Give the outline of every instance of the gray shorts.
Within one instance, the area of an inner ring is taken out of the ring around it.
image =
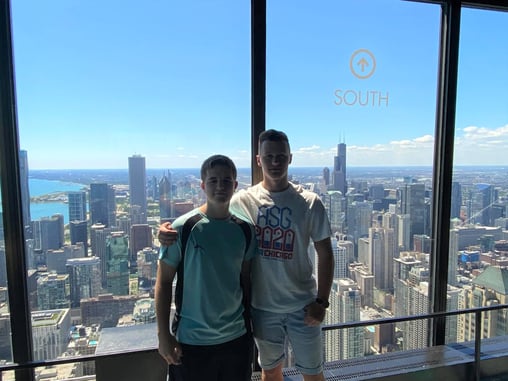
[[[259,310],[252,308],[252,314],[253,332],[255,341],[259,352],[259,363],[263,369],[273,369],[285,358],[285,343],[287,338],[291,344],[295,358],[295,366],[302,374],[313,375],[320,374],[323,370],[323,361],[321,327],[309,326],[304,323],[304,319],[305,313],[303,309],[290,313],[275,313]]]

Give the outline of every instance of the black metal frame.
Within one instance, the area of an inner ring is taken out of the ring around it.
[[[19,150],[11,28],[10,0],[1,0],[0,21],[0,104],[0,178],[5,236],[6,255],[11,321],[13,360],[19,364],[31,364],[33,359],[30,311],[28,303],[24,237],[19,176]],[[457,85],[458,57],[461,7],[468,7],[508,11],[506,0],[483,0],[471,1],[449,0],[443,1],[408,0],[442,5],[440,61],[433,181],[434,187],[432,228],[434,256],[431,265],[433,283],[431,287],[432,313],[443,313],[446,309],[446,285],[447,281],[449,224],[453,154],[456,91]],[[261,172],[256,163],[257,143],[258,136],[265,128],[266,94],[266,0],[251,0],[251,63],[252,95],[251,108],[251,143],[252,183],[261,181]],[[432,325],[430,341],[431,345],[438,345],[443,343],[445,325],[444,318],[436,317]],[[16,370],[16,380],[34,380],[33,368],[18,368]]]

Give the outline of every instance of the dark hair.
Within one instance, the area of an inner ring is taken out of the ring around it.
[[[259,136],[258,141],[258,149],[259,151],[262,144],[262,143],[266,141],[283,142],[287,143],[289,150],[290,148],[289,141],[287,136],[284,132],[272,129],[268,129],[270,130],[263,131]]]
[[[212,155],[203,162],[201,168],[201,180],[205,180],[208,170],[218,165],[222,165],[227,167],[231,169],[233,174],[233,179],[236,180],[237,176],[237,170],[235,165],[233,161],[228,157],[224,155]]]

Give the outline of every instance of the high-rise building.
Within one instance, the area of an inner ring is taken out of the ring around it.
[[[69,225],[70,229],[70,233],[71,245],[75,245],[79,243],[83,243],[85,255],[86,256],[88,252],[88,230],[87,221],[85,220],[83,221],[70,221]]]
[[[378,290],[391,291],[393,288],[393,259],[395,256],[395,243],[393,229],[377,228],[369,228],[370,252],[370,260],[371,266],[370,270],[374,276],[375,280],[375,286]]]
[[[102,224],[96,224],[91,226],[91,250],[92,256],[96,256],[100,259],[101,267],[101,283],[105,289],[107,282],[107,265],[106,267],[107,259],[106,247],[107,237],[111,233],[111,228],[107,228]]]
[[[469,226],[457,227],[450,230],[449,243],[448,279],[448,283],[454,286],[457,286],[457,267],[459,251],[467,249],[471,246],[478,245],[480,238],[485,235],[491,235],[493,240],[496,241],[501,240],[503,235],[501,227],[490,227],[475,225],[467,225]]]
[[[131,263],[135,263],[137,259],[137,253],[147,247],[151,248],[153,239],[152,236],[152,228],[147,224],[136,224],[131,226],[130,231],[129,237],[129,241],[130,259]]]
[[[171,175],[169,171],[165,174],[164,174],[159,183],[159,202],[160,216],[161,220],[167,220],[173,217],[171,205],[172,205],[172,192]]]
[[[102,224],[108,227],[116,226],[116,206],[115,193],[113,188],[111,185],[104,183],[92,183],[90,186],[90,220],[91,224]]]
[[[374,275],[369,271],[368,267],[358,262],[349,265],[349,270],[350,278],[354,280],[357,283],[361,293],[361,303],[362,307],[374,307]]]
[[[38,309],[42,310],[49,309],[53,309],[70,308],[70,294],[69,275],[67,274],[46,273],[45,275],[41,275],[37,280],[37,289]]]
[[[462,191],[461,184],[458,182],[453,181],[452,184],[451,205],[451,218],[461,218],[462,196]]]
[[[425,188],[425,184],[421,183],[410,183],[404,185],[400,190],[400,204],[401,214],[408,214],[410,219],[410,242],[409,247],[413,247],[413,236],[416,234],[426,234],[425,227],[427,222],[426,219]]]
[[[346,213],[346,200],[341,192],[332,190],[327,192],[321,196],[324,205],[328,215],[332,232],[343,232],[345,223]]]
[[[63,215],[57,214],[50,217],[44,217],[37,221],[33,221],[32,227],[35,242],[34,250],[44,251],[50,249],[58,249],[64,245],[64,220]]]
[[[76,258],[68,259],[66,263],[67,272],[69,276],[71,308],[75,308],[80,306],[80,300],[82,299],[95,297],[99,295],[102,289],[101,285],[100,260],[98,257],[87,257],[85,258]]]
[[[336,238],[332,238],[332,245],[334,256],[334,260],[335,265],[334,272],[334,279],[343,278],[348,277],[348,264],[354,262],[354,243],[345,239],[347,238],[343,235],[336,235]]]
[[[141,216],[137,223],[146,223],[147,213],[147,202],[146,179],[146,172],[145,157],[138,155],[134,155],[128,158],[129,174],[129,183],[130,203],[131,211],[136,205],[138,213]]]
[[[345,197],[348,189],[346,177],[346,143],[339,143],[337,147],[337,156],[334,157],[334,166],[332,175],[333,183],[333,190],[337,190],[341,192]]]
[[[82,191],[75,191],[73,192],[68,192],[68,198],[69,218],[69,222],[76,221],[83,221],[87,220],[86,199],[86,192]]]
[[[138,253],[137,260],[138,287],[140,293],[147,293],[152,294],[155,283],[157,270],[158,257],[159,251],[155,248],[145,248]]]
[[[505,267],[493,266],[489,266],[479,275],[472,282],[472,287],[466,287],[460,300],[460,308],[474,308],[508,303],[508,290],[506,285],[508,284],[508,269]],[[489,338],[497,336],[504,336],[508,334],[508,324],[506,318],[506,314],[501,310],[485,312],[482,316],[482,327],[480,335],[481,338]],[[459,316],[459,323],[458,340],[463,341],[475,340],[475,314],[464,314]]]
[[[344,278],[333,281],[330,297],[330,305],[325,320],[325,324],[343,323],[356,321],[360,321],[361,301],[361,295],[357,284],[352,280],[348,278]],[[355,327],[326,332],[325,340],[326,344],[325,351],[325,361],[333,361],[339,359],[347,359],[359,357],[364,355],[364,327]]]
[[[330,183],[330,171],[328,167],[324,167],[326,168],[323,168],[323,176],[324,184],[328,187]]]
[[[45,361],[49,359],[56,359],[65,353],[69,339],[69,334],[71,326],[71,317],[69,308],[64,309],[48,310],[33,312],[31,313],[34,361]]]
[[[29,170],[27,152],[26,150],[20,150],[19,157],[20,184],[21,192],[22,214],[23,222],[26,235],[24,239],[31,238],[30,231],[31,224],[30,203],[29,180]]]
[[[368,236],[369,229],[371,226],[371,215],[373,210],[372,203],[365,201],[352,201],[354,202],[348,203],[346,217],[347,234],[353,237],[355,243],[359,238]]]
[[[75,245],[66,245],[59,249],[53,250],[47,250],[46,257],[47,271],[52,272],[59,274],[67,274],[66,264],[67,260],[73,258],[81,258],[85,257],[84,247],[83,243],[79,243]]]
[[[106,238],[106,254],[107,260],[106,264],[107,278],[107,290],[114,295],[129,295],[129,281],[130,277],[129,262],[128,240],[128,236],[122,232],[113,232]]]
[[[470,193],[468,222],[474,224],[479,224],[483,226],[492,226],[494,221],[492,218],[492,204],[495,202],[494,189],[492,185],[483,183],[475,184]]]
[[[85,325],[91,325],[95,324],[99,325],[103,328],[114,327],[116,326],[119,318],[124,315],[132,313],[135,303],[142,297],[133,295],[118,296],[111,294],[103,294],[96,297],[81,300],[80,309],[81,309],[82,323]]]

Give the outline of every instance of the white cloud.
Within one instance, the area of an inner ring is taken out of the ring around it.
[[[388,142],[371,145],[347,145],[347,165],[356,166],[401,166],[432,165],[434,152],[434,137],[429,134],[408,139],[394,140]],[[473,126],[468,126],[462,129],[457,129],[454,141],[454,165],[503,165],[508,163],[508,157],[503,154],[508,151],[508,124],[497,128],[492,128]],[[293,166],[333,166],[333,158],[336,153],[336,146],[324,149],[316,145],[307,147],[297,148],[293,155]]]

